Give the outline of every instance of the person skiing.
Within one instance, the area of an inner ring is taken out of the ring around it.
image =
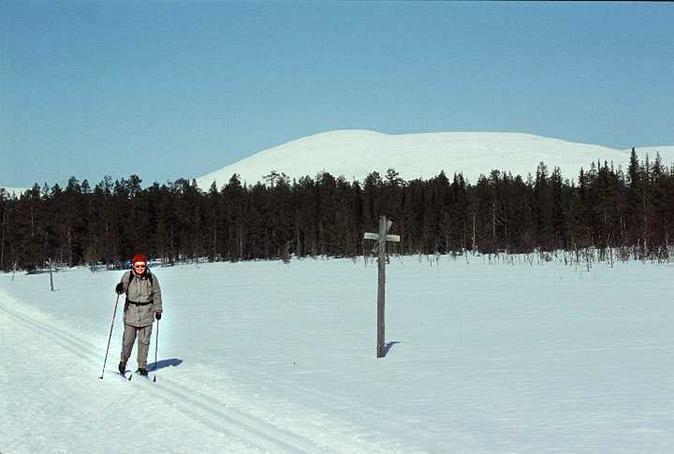
[[[124,375],[126,371],[126,365],[131,354],[136,337],[138,337],[138,347],[137,354],[138,372],[143,376],[147,376],[147,361],[154,319],[160,320],[162,313],[162,302],[160,285],[157,277],[151,273],[147,265],[147,257],[142,254],[135,254],[132,260],[132,269],[124,273],[120,282],[114,287],[117,294],[126,294],[126,299],[124,307],[124,329],[120,362],[118,367],[120,374]]]

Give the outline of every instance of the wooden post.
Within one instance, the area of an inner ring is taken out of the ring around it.
[[[386,216],[380,216],[378,241],[379,245],[378,249],[378,281],[377,304],[377,358],[381,358],[385,356],[385,275],[386,253],[386,239],[387,227]]]
[[[51,259],[47,262],[49,266],[50,284],[52,293],[54,291],[53,278],[53,270],[52,263]]]
[[[377,240],[378,244],[378,281],[377,304],[377,358],[385,357],[385,276],[386,254],[386,241],[392,241],[399,242],[401,238],[397,235],[386,235],[392,224],[392,221],[388,221],[385,216],[380,216],[378,233],[364,233],[364,239]]]

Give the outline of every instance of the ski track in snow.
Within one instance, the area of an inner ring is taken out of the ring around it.
[[[275,426],[259,418],[229,406],[213,395],[207,395],[190,389],[186,386],[158,375],[157,382],[150,382],[155,374],[151,370],[149,380],[142,378],[137,374],[127,383],[131,386],[143,387],[142,391],[164,401],[214,431],[222,433],[240,440],[247,446],[246,451],[257,449],[263,452],[320,453],[339,452],[324,446],[320,446],[310,439]],[[48,322],[37,320],[0,304],[0,312],[4,315],[43,336],[64,349],[72,356],[76,356],[91,364],[100,363],[101,359],[100,349],[71,333]],[[114,353],[109,356],[104,379],[115,379],[116,368],[110,366],[116,364]],[[11,297],[0,292],[0,302],[11,302]],[[366,447],[349,446],[348,450],[360,451]],[[74,414],[78,407],[70,403],[68,410]],[[48,388],[43,388],[46,398],[59,398],[48,394]],[[376,447],[372,447],[373,451],[377,451]],[[23,434],[15,438],[22,438]]]
[[[411,424],[409,420],[405,421],[400,421],[395,418],[395,414],[384,409],[366,406],[343,395],[337,390],[330,394],[311,388],[304,388],[300,391],[290,381],[260,373],[244,366],[234,365],[230,363],[228,369],[235,370],[241,375],[255,377],[257,381],[269,387],[277,394],[292,397],[301,397],[303,401],[310,400],[313,406],[325,405],[334,408],[356,408],[360,418],[371,421],[385,421],[388,429],[395,433],[403,430],[410,438],[421,440],[431,440],[438,437],[438,433],[420,426]]]

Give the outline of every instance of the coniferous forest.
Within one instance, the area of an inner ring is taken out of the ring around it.
[[[40,269],[48,261],[65,266],[90,265],[121,266],[134,252],[143,252],[164,263],[196,259],[227,261],[315,256],[351,257],[368,253],[371,247],[362,241],[364,231],[376,232],[379,215],[387,215],[394,223],[391,232],[401,236],[401,242],[393,246],[398,254],[461,254],[467,251],[522,253],[537,251],[613,250],[620,259],[669,259],[674,241],[674,167],[664,167],[659,158],[640,160],[633,149],[626,171],[607,163],[592,163],[571,180],[563,178],[559,169],[548,170],[543,162],[526,178],[495,170],[469,185],[461,175],[446,176],[444,172],[429,180],[403,181],[392,168],[384,176],[373,172],[363,181],[347,181],[326,173],[293,181],[273,171],[256,185],[243,185],[235,174],[224,187],[212,186],[203,191],[187,179],[143,187],[137,175],[113,181],[109,176],[93,186],[72,176],[65,187],[37,184],[17,198],[0,191],[0,269]]]

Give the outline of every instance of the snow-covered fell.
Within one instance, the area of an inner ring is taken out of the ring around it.
[[[8,195],[17,197],[19,196],[27,190],[27,188],[9,187],[0,185],[0,190],[4,190]]]
[[[630,150],[619,150],[603,146],[572,142],[522,133],[456,132],[401,134],[393,135],[367,130],[338,130],[310,136],[267,149],[197,179],[200,188],[206,189],[215,181],[218,186],[226,184],[234,173],[249,184],[261,181],[274,170],[295,179],[307,175],[313,177],[323,171],[352,180],[361,180],[374,170],[383,175],[389,168],[395,169],[403,179],[432,178],[444,170],[449,177],[460,172],[471,182],[476,182],[481,173],[487,175],[494,169],[521,175],[535,174],[538,163],[543,161],[551,172],[554,167],[559,167],[565,178],[575,179],[581,167],[587,169],[592,162],[613,162],[615,166],[627,167]],[[640,158],[660,152],[664,163],[674,163],[674,146],[637,148]]]

